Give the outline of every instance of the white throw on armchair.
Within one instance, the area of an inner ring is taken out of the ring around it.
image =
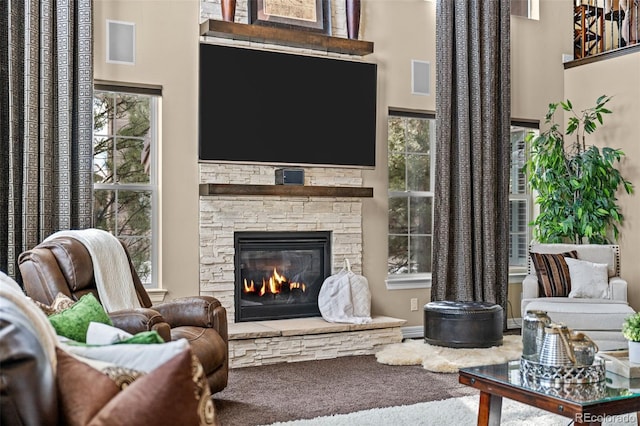
[[[528,310],[541,310],[546,312],[552,321],[565,324],[571,329],[582,331],[598,344],[600,350],[618,349],[626,347],[626,341],[622,335],[621,329],[624,319],[635,312],[627,303],[627,282],[620,277],[620,254],[618,245],[568,244],[543,244],[535,243],[530,246],[530,254],[527,275],[523,281],[521,309],[523,317]],[[567,256],[577,258],[566,260]],[[551,256],[554,254],[563,254],[560,256]]]

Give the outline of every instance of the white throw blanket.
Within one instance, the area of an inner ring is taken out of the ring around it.
[[[46,242],[55,237],[63,236],[73,238],[81,242],[87,249],[92,259],[97,290],[101,302],[107,313],[119,310],[141,307],[135,289],[126,253],[118,239],[107,231],[92,228],[83,230],[67,230],[59,231],[51,235],[44,240]]]

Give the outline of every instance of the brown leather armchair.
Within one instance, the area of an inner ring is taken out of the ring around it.
[[[212,393],[218,392],[225,388],[228,382],[228,338],[226,310],[215,297],[207,296],[198,296],[179,298],[161,304],[153,305],[132,264],[128,251],[125,247],[138,299],[142,307],[110,312],[109,314],[114,326],[133,334],[143,331],[156,330],[165,341],[176,340],[184,337],[189,341],[192,351],[199,359],[207,376]],[[88,293],[93,293],[99,301],[99,297],[94,277],[93,264],[89,252],[81,242],[71,237],[60,236],[42,243],[20,255],[18,261],[26,294],[33,299],[48,305],[52,304],[57,294],[62,293],[75,300]]]

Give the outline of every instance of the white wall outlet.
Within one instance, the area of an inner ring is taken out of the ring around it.
[[[410,303],[410,307],[411,311],[417,311],[418,309],[418,299],[416,298],[411,298]]]

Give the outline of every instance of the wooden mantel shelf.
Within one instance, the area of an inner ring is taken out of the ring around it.
[[[291,29],[253,25],[210,19],[200,24],[200,35],[213,37],[264,43],[270,43],[322,51],[362,56],[373,53],[374,46],[373,42],[336,37],[305,31],[299,31]]]
[[[273,196],[302,196],[325,197],[358,197],[369,198],[373,197],[373,188],[369,187],[340,187],[318,186],[292,185],[257,185],[235,184],[199,184],[199,196],[224,195]]]

